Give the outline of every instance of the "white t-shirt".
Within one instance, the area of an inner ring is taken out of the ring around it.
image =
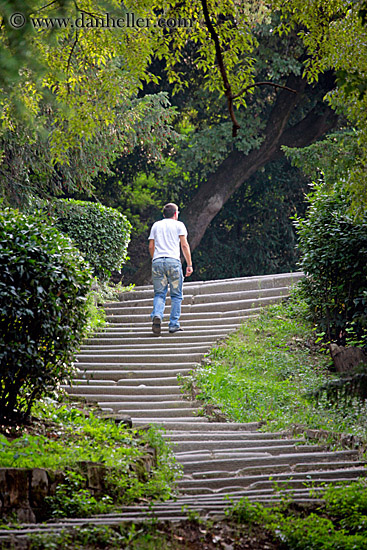
[[[180,260],[180,235],[183,235],[187,237],[187,230],[183,222],[169,218],[165,218],[154,223],[150,232],[149,239],[154,239],[155,248],[154,253],[153,260],[162,257],[167,257]]]

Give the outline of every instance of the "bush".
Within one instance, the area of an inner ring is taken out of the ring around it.
[[[309,206],[306,219],[295,219],[299,238],[299,246],[302,257],[300,265],[307,276],[302,283],[305,298],[315,321],[329,342],[347,343],[349,334],[354,341],[366,345],[367,340],[367,216],[357,223],[348,214],[350,198],[342,184],[336,184],[331,188],[321,184],[315,185],[314,192],[308,195]]]
[[[87,319],[86,296],[90,288],[91,272],[69,239],[43,220],[36,216],[27,216],[15,210],[7,208],[0,212],[0,417],[4,421],[16,418],[23,420],[29,415],[32,404],[39,397],[53,390],[61,380],[71,373],[70,365],[74,352],[82,338]]]
[[[55,201],[53,214],[55,219],[55,223],[59,230],[71,237],[78,248],[92,267],[95,276],[101,279],[105,279],[109,277],[112,270],[120,270],[127,257],[127,249],[130,239],[131,225],[127,218],[116,209],[104,206],[102,204],[83,201],[59,199]]]

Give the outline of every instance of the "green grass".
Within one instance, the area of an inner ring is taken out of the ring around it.
[[[237,332],[229,337],[226,342],[212,349],[201,366],[197,368],[185,382],[185,389],[195,388],[199,393],[198,398],[219,407],[229,420],[240,422],[264,422],[267,430],[276,430],[288,428],[294,425],[302,425],[310,428],[341,432],[348,432],[361,437],[366,437],[367,419],[367,407],[354,398],[348,407],[337,407],[323,398],[318,402],[309,395],[328,380],[335,378],[328,368],[331,363],[329,356],[313,343],[316,338],[311,323],[305,320],[304,305],[295,298],[286,303],[271,306],[263,310],[259,317],[251,318],[245,322]]]
[[[107,483],[109,487],[108,495],[112,498],[115,504],[134,502],[140,499],[163,500],[171,497],[174,493],[175,481],[180,474],[180,467],[176,462],[171,450],[166,444],[160,431],[154,428],[143,431],[130,429],[121,424],[117,425],[113,420],[100,418],[96,412],[91,409],[82,410],[67,402],[59,403],[49,399],[37,403],[32,412],[36,420],[29,426],[24,426],[20,432],[14,428],[5,427],[0,435],[0,467],[33,468],[43,468],[68,472],[69,482],[62,488],[59,496],[66,506],[70,505],[70,498],[74,498],[74,504],[84,511],[88,508],[88,500],[91,510],[99,509],[95,502],[91,502],[83,488],[83,479],[77,479],[80,463],[87,461],[100,463],[108,469]],[[148,473],[144,467],[144,460],[148,448],[154,448],[156,455],[156,466]],[[111,503],[106,498],[104,503]]]
[[[242,525],[260,525],[272,534],[288,548],[292,550],[364,550],[367,546],[367,491],[366,480],[361,480],[348,486],[342,487],[327,487],[323,496],[323,503],[311,511],[300,508],[293,509],[291,505],[283,504],[267,508],[258,503],[252,503],[246,499],[242,499],[226,510],[226,516]]]
[[[100,526],[93,527],[91,526],[82,527],[71,533],[66,531],[59,533],[36,534],[29,536],[29,549],[32,550],[93,550],[119,550],[123,549],[138,550],[169,550],[173,548],[169,537],[164,533],[159,531],[152,526],[146,525],[138,526],[133,524],[129,525],[122,525],[118,527]],[[0,542],[0,550],[12,550],[7,546],[2,547]]]

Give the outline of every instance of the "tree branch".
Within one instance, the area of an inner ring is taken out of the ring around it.
[[[71,61],[72,55],[74,51],[76,45],[78,41],[79,35],[78,36],[78,31],[76,31],[76,37],[72,47],[68,58],[67,69],[67,74],[69,77],[69,72]],[[69,81],[67,84],[68,94],[70,94],[70,86]]]
[[[240,126],[237,120],[234,112],[233,101],[238,98],[251,88],[256,86],[269,85],[286,90],[295,94],[297,93],[297,91],[286,86],[270,83],[272,82],[257,82],[244,88],[241,92],[235,95],[232,94],[232,89],[228,79],[227,73],[225,68],[218,35],[211,21],[206,0],[201,0],[201,2],[203,9],[204,18],[209,32],[215,45],[216,57],[223,82],[227,99],[229,112],[233,125],[232,132],[232,136],[236,138]]]
[[[47,8],[52,5],[58,3],[56,2],[58,1],[54,0],[45,5],[41,7],[35,12],[33,13],[37,13]]]
[[[231,87],[228,79],[227,74],[225,67],[220,45],[219,38],[215,30],[210,18],[208,10],[207,1],[205,0],[201,0],[204,16],[205,21],[210,34],[215,44],[216,56],[219,68],[222,78],[225,90],[225,94],[227,98],[229,111],[233,125],[232,135],[235,137],[240,126],[235,116],[233,105],[233,99]]]
[[[103,15],[101,14],[94,14],[86,10],[79,7],[78,3],[74,0],[74,4],[76,9],[80,12],[82,12],[90,16],[94,19],[101,18],[103,18]]]
[[[295,94],[299,93],[295,90],[286,86],[281,85],[266,81],[262,82],[256,82],[244,88],[237,94],[233,96],[232,97],[233,100],[238,98],[245,93],[245,92],[254,87],[257,86],[269,85],[274,87],[283,89]]]

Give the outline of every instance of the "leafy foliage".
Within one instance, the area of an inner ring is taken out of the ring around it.
[[[306,2],[299,0],[273,0],[272,5],[273,9],[279,9],[282,15],[282,21],[278,29],[282,35],[297,31],[307,49],[308,54],[305,64],[305,74],[311,82],[317,80],[322,73],[331,69],[335,71],[337,87],[325,97],[332,108],[348,117],[357,130],[355,138],[360,154],[356,162],[352,164],[346,178],[351,195],[350,210],[362,218],[367,202],[367,196],[365,182],[365,174],[367,158],[367,91],[365,75],[367,68],[366,15],[366,0],[357,0],[352,2],[341,0],[334,0],[326,3],[321,0],[313,0]],[[334,160],[338,162],[337,155]]]
[[[240,500],[227,510],[226,514],[240,524],[249,525],[257,524],[273,533],[280,541],[293,550],[363,550],[367,545],[366,512],[366,483],[364,479],[344,487],[337,487],[329,486],[323,494],[324,504],[309,513],[305,511],[298,512],[289,507],[282,505],[275,507],[266,507],[259,503],[253,503],[245,498]],[[312,488],[309,495],[312,496]]]
[[[367,401],[367,373],[362,372],[346,377],[344,376],[337,380],[333,380],[318,388],[313,394],[316,398],[320,399],[321,396],[325,395],[329,403],[336,407],[341,407],[343,408],[351,403],[356,395],[362,401]]]
[[[286,156],[294,166],[298,167],[312,181],[317,181],[321,180],[330,184],[339,181],[344,181],[353,166],[360,161],[361,153],[356,136],[356,131],[345,131],[335,132],[328,135],[323,139],[304,148],[287,147],[283,146],[282,148]]]
[[[325,333],[327,341],[342,342],[348,339],[348,334],[363,343],[367,344],[367,216],[357,223],[348,215],[347,210],[350,203],[350,195],[343,184],[336,184],[330,189],[324,184],[314,185],[314,192],[308,195],[309,205],[305,219],[297,218],[295,222],[299,238],[299,246],[302,257],[300,266],[307,276],[303,283],[305,299],[321,333]]]
[[[145,498],[163,500],[172,497],[174,490],[174,484],[181,471],[170,448],[166,443],[160,431],[153,427],[148,430],[133,430],[109,418],[101,417],[98,411],[68,402],[59,403],[47,398],[35,403],[32,409],[32,424],[20,433],[13,427],[8,427],[0,437],[0,467],[35,468],[45,468],[52,471],[61,470],[67,474],[55,497],[49,497],[47,511],[54,516],[63,517],[67,514],[86,514],[101,513],[113,504],[135,502]],[[96,500],[87,489],[85,481],[85,462],[97,463],[105,467],[104,486],[105,498]]]
[[[2,419],[8,420],[17,415],[24,417],[28,415],[35,399],[50,392],[66,377],[73,372],[70,365],[75,351],[82,339],[87,319],[85,303],[91,280],[90,270],[68,238],[37,216],[27,216],[6,207],[0,213],[0,407]]]
[[[120,155],[129,153],[135,144],[146,145],[150,155],[158,155],[173,135],[169,120],[171,114],[165,97],[160,94],[137,98],[142,82],[159,82],[148,66],[153,55],[165,60],[169,79],[177,89],[188,85],[185,75],[177,67],[178,62],[186,62],[185,45],[191,41],[197,45],[196,66],[201,71],[205,88],[222,92],[222,83],[218,67],[212,63],[215,51],[207,29],[203,22],[201,1],[188,2],[160,0],[126,1],[122,4],[117,0],[81,0],[77,3],[61,0],[45,5],[39,0],[24,2],[21,8],[16,0],[2,3],[3,24],[0,45],[3,60],[0,67],[3,84],[0,92],[2,129],[0,146],[3,153],[2,166],[4,193],[7,199],[22,201],[25,190],[33,187],[44,192],[55,190],[90,191],[92,177],[98,172],[108,172],[108,165]],[[250,23],[264,16],[264,8],[246,9],[231,0],[211,3],[210,14],[221,41],[227,70],[235,92],[252,80],[253,59],[250,54],[256,42],[251,31]],[[109,13],[110,19],[126,20],[131,13],[145,21],[145,25],[103,28],[92,23]],[[25,26],[20,30],[14,29],[11,23],[12,14],[19,12],[25,16]],[[161,15],[166,20],[181,22],[176,28],[163,27],[156,22]],[[63,19],[67,24],[34,25],[30,21],[52,21]],[[83,26],[71,23],[83,19],[91,23]],[[237,101],[244,103],[244,95]]]
[[[54,222],[57,228],[70,237],[92,267],[95,276],[102,279],[107,278],[112,270],[120,270],[127,257],[127,249],[130,239],[131,224],[123,214],[116,210],[102,205],[103,204],[84,201],[58,199],[52,205]]]
[[[29,128],[23,123],[19,123],[14,127],[4,130],[0,137],[0,148],[2,155],[0,166],[0,192],[8,204],[26,208],[33,195],[44,197],[81,193],[90,196],[94,188],[93,181],[98,174],[111,174],[110,164],[122,156],[128,156],[137,144],[144,149],[145,156],[151,160],[161,158],[163,148],[177,137],[170,124],[173,113],[167,95],[158,93],[140,98],[122,97],[114,110],[115,120],[105,125],[101,125],[95,130],[93,139],[89,139],[81,132],[73,147],[69,145],[63,152],[63,159],[55,162],[49,142],[57,113],[52,107],[41,107],[48,115],[39,119],[45,118],[45,128]],[[89,119],[94,115],[90,114]]]
[[[108,513],[112,507],[112,500],[109,495],[105,495],[100,499],[96,499],[88,490],[84,488],[86,480],[83,476],[72,471],[66,473],[65,482],[57,486],[54,497],[46,497],[46,503],[49,507],[52,517],[58,518],[67,517],[85,517],[89,515]]]

